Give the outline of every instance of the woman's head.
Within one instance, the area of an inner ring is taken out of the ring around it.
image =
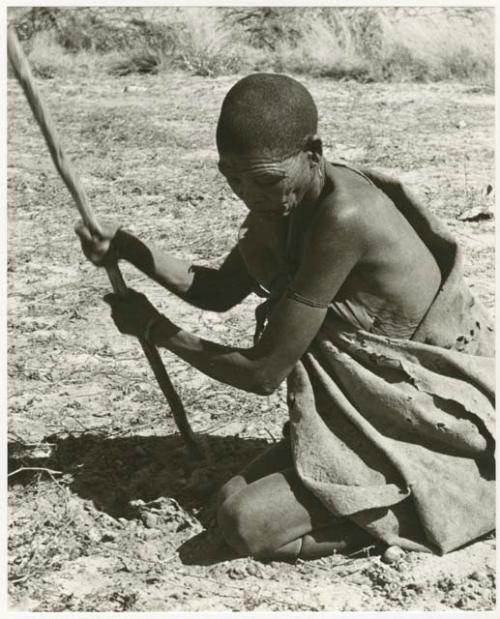
[[[255,151],[276,159],[284,159],[302,150],[306,137],[315,135],[317,130],[318,116],[316,106],[310,94],[304,86],[292,78],[285,75],[258,73],[247,76],[236,83],[227,94],[223,102],[219,119],[216,136],[219,153],[249,154]]]
[[[321,142],[316,134],[318,117],[315,103],[306,88],[295,80],[285,75],[260,73],[245,77],[234,85],[224,99],[217,128],[217,145],[220,157],[219,167],[233,190],[251,210],[273,215],[285,215],[303,199],[313,182],[321,161]]]

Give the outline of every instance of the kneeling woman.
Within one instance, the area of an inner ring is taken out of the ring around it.
[[[158,312],[143,295],[133,292],[124,300],[109,294],[113,318],[121,332],[144,336],[157,346],[166,348],[217,381],[267,396],[287,378],[291,434],[227,483],[220,491],[218,521],[226,540],[238,553],[268,559],[312,558],[362,545],[373,539],[415,550],[446,552],[494,529],[493,432],[493,366],[491,322],[464,286],[460,271],[460,253],[447,231],[394,180],[325,161],[317,131],[317,110],[309,93],[300,83],[284,75],[254,74],[239,81],[224,98],[217,128],[219,170],[249,210],[237,243],[218,270],[197,266],[157,251],[121,229],[111,228],[98,238],[80,223],[77,228],[85,253],[96,265],[123,258],[189,304],[210,311],[226,311],[254,292],[268,298],[260,308],[256,341],[250,349],[224,346],[187,333]]]

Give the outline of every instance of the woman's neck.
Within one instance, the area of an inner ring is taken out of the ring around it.
[[[304,207],[308,210],[315,207],[316,205],[322,198],[333,190],[333,182],[329,173],[329,163],[322,157],[318,165],[316,176],[311,182],[311,184],[300,203],[298,208],[301,209]]]

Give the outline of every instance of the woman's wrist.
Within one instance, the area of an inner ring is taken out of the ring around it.
[[[122,259],[128,260],[127,255],[127,247],[129,243],[129,239],[130,235],[123,230],[122,228],[118,228],[111,242],[111,246],[113,253],[117,260]]]
[[[159,314],[150,318],[147,323],[144,332],[143,338],[147,343],[151,344],[155,344],[156,340],[155,339],[155,328],[165,317],[159,313]]]
[[[179,328],[167,318],[163,314],[159,313],[158,315],[150,318],[146,325],[143,337],[146,342],[152,345],[157,345],[161,343],[165,344],[165,340],[179,332]]]
[[[156,268],[152,250],[142,241],[132,234],[120,228],[116,233],[113,240],[113,245],[116,249],[119,258],[123,259],[130,263],[150,277],[154,277]]]

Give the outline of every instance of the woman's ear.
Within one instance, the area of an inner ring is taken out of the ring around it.
[[[322,140],[318,135],[314,134],[309,136],[305,140],[304,151],[311,153],[311,161],[317,164],[320,160],[323,154],[322,149]]]

